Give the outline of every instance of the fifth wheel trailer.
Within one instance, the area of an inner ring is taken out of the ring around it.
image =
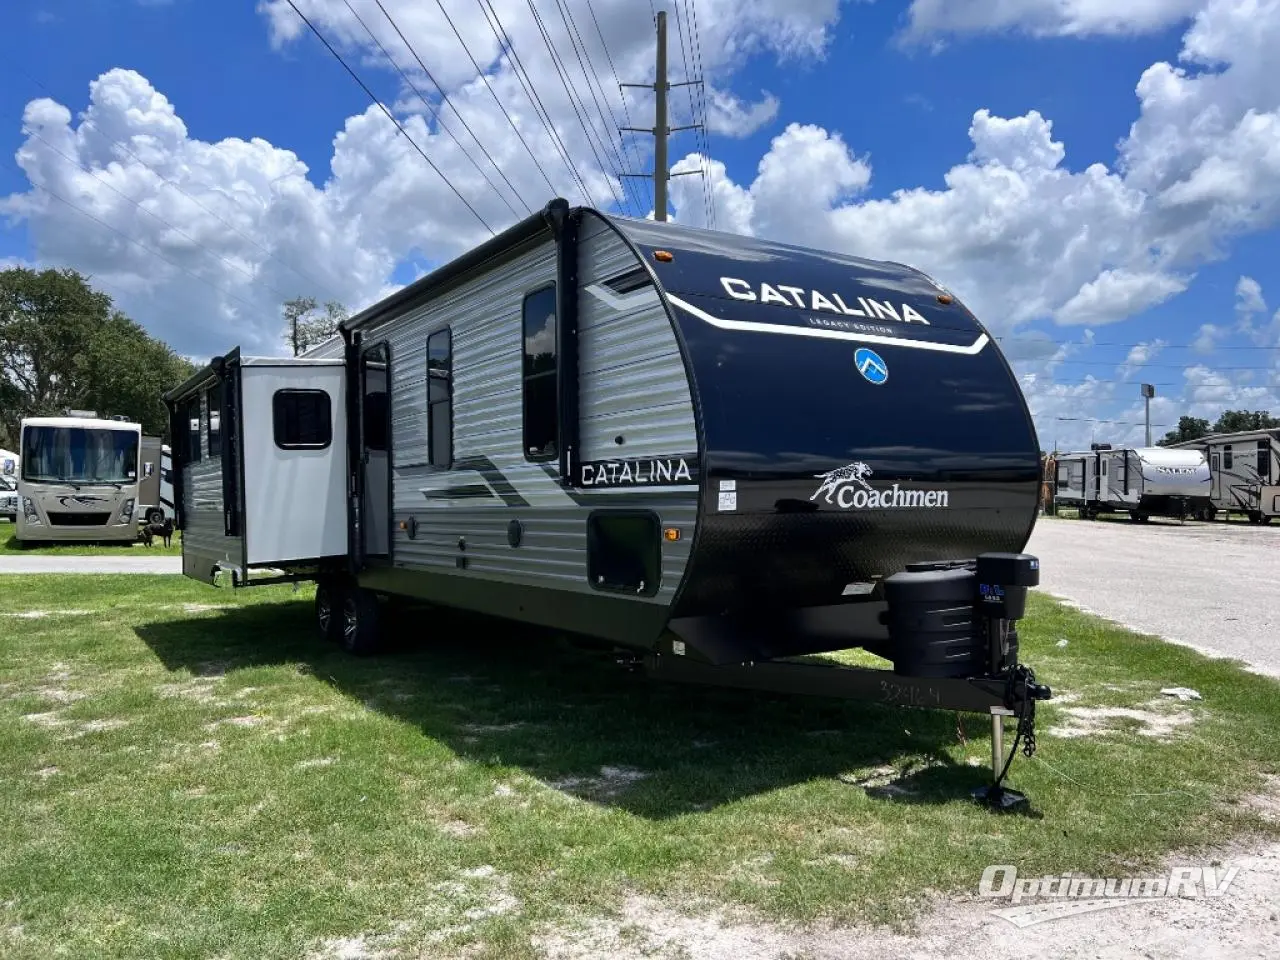
[[[1113,449],[1109,444],[1098,444],[1089,452],[1056,453],[1056,479],[1055,502],[1059,505],[1079,507],[1082,516],[1091,518],[1102,512],[1128,512],[1135,521],[1144,522],[1151,516],[1188,517],[1203,518],[1211,508],[1209,466],[1203,454],[1194,450],[1173,450],[1163,447]]]
[[[1200,450],[1208,459],[1211,476],[1211,513],[1242,513],[1253,523],[1269,523],[1273,517],[1280,516],[1280,429],[1213,434],[1193,440],[1172,444],[1171,448]]]
[[[893,704],[1018,715],[1020,734],[1049,692],[1018,659],[1016,622],[1039,575],[1038,560],[1022,553],[1038,514],[1039,448],[1029,410],[1005,358],[975,316],[929,277],[905,266],[670,224],[617,217],[555,200],[533,216],[341,324],[340,337],[297,359],[248,357],[233,349],[165,396],[172,415],[175,496],[186,575],[212,583],[221,570],[235,586],[313,578],[316,624],[326,636],[361,654],[377,648],[381,598],[411,598],[599,638],[623,649],[634,664],[667,679],[867,698]],[[892,670],[840,668],[782,661],[783,657],[862,646],[892,662]]]

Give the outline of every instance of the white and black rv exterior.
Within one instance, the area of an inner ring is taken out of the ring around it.
[[[1049,693],[1017,662],[1015,622],[1039,573],[1036,559],[1022,554],[1036,517],[1040,450],[1017,380],[993,340],[968,310],[926,276],[907,267],[668,224],[615,217],[559,201],[342,324],[340,337],[297,359],[249,358],[233,350],[170,394],[178,514],[186,574],[209,581],[220,568],[244,585],[258,566],[317,581],[317,618],[323,630],[355,651],[374,645],[379,596],[414,598],[597,637],[631,651],[656,673],[678,679],[867,696],[901,704],[980,710],[1006,705],[1020,714]],[[894,661],[895,671],[847,671],[768,660],[861,645]],[[218,414],[219,434],[208,437],[209,410]]]
[[[1273,517],[1280,516],[1280,429],[1262,430],[1208,435],[1199,439],[1172,444],[1171,448],[1202,450],[1207,458],[1211,475],[1211,515],[1216,512],[1245,514],[1255,525],[1269,523]]]
[[[1092,518],[1103,512],[1128,512],[1135,521],[1144,522],[1153,515],[1178,518],[1203,517],[1211,507],[1209,466],[1203,454],[1194,450],[1174,450],[1163,447],[1137,448],[1113,448],[1108,444],[1095,444],[1091,451],[1056,454],[1055,502],[1059,505],[1078,507],[1083,517]]]

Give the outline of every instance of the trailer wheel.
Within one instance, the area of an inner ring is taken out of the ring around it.
[[[145,516],[145,520],[147,524],[154,524],[163,523],[164,519],[164,514],[162,510],[158,508],[153,508],[148,510]]]
[[[1256,525],[1262,523],[1262,514],[1258,511],[1248,511],[1248,523]]]
[[[317,584],[314,602],[316,625],[322,638],[331,642],[339,642],[341,638],[343,615],[343,590],[338,582],[331,580],[321,580]]]
[[[344,650],[358,656],[365,656],[376,652],[379,646],[380,616],[379,602],[376,594],[364,588],[355,587],[345,593],[342,600],[342,610],[341,629],[339,641]]]

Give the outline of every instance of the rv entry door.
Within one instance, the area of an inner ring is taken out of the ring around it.
[[[386,342],[367,347],[361,355],[360,372],[361,512],[364,556],[371,560],[387,560],[390,554],[390,502],[391,480],[390,465],[389,352]]]

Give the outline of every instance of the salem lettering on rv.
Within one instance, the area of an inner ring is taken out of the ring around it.
[[[654,485],[678,485],[696,483],[696,462],[692,468],[687,457],[656,457],[648,458],[581,462],[578,466],[577,487],[608,487]]]
[[[848,298],[849,302],[837,292],[823,292],[790,285],[761,283],[758,293],[747,280],[721,276],[720,281],[726,293],[735,299],[752,302],[769,303],[815,311],[823,311],[846,316],[929,325],[929,321],[909,304],[899,301],[896,308],[891,301],[859,296]]]

